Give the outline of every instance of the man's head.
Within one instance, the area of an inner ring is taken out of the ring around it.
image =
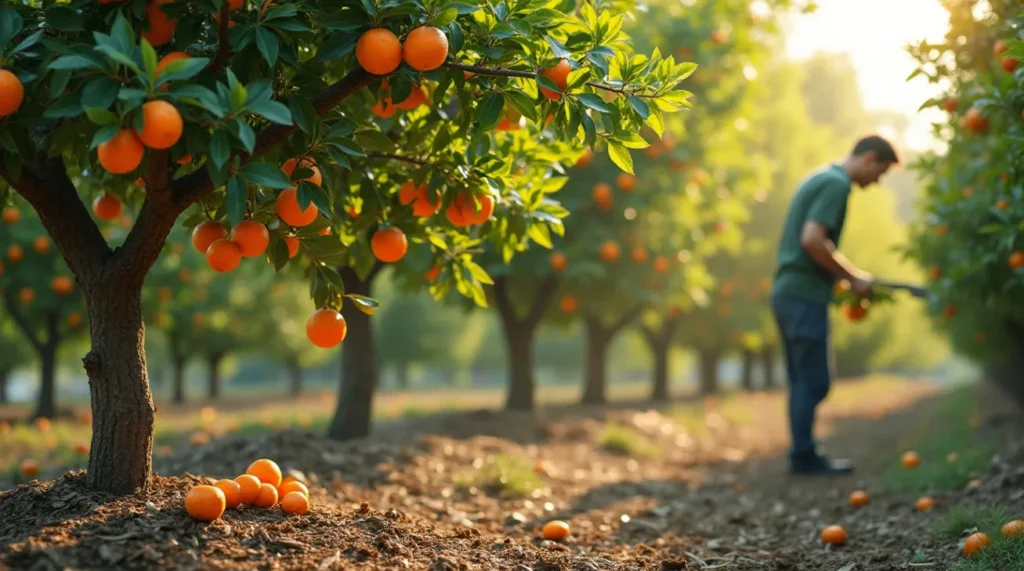
[[[899,159],[894,148],[890,142],[876,134],[859,139],[846,162],[847,171],[854,183],[861,187],[865,187],[875,183],[886,173],[893,164],[899,164]]]

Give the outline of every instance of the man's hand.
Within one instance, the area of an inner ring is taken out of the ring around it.
[[[851,280],[851,289],[854,294],[860,297],[869,297],[873,291],[873,282],[870,275],[865,274],[865,275],[857,277]]]

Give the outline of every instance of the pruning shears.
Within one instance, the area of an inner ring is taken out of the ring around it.
[[[874,280],[872,284],[895,290],[901,290],[906,292],[915,297],[923,299],[927,299],[928,293],[926,289],[922,287],[904,283],[887,281],[888,280]]]

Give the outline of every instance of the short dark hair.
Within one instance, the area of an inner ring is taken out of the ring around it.
[[[899,158],[894,147],[889,141],[882,137],[877,135],[871,135],[860,138],[856,143],[851,154],[854,156],[859,156],[869,152],[874,152],[877,160],[891,164],[895,164],[899,163]]]

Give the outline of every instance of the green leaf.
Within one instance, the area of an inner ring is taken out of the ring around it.
[[[614,142],[621,144],[627,148],[642,149],[649,147],[649,143],[638,134],[634,132],[625,132],[617,135],[613,138]]]
[[[233,132],[243,145],[247,152],[252,153],[255,147],[256,137],[255,131],[253,129],[247,122],[240,118],[237,118],[233,124],[235,128]]]
[[[228,78],[230,89],[230,100],[232,109],[239,110],[243,109],[248,99],[248,93],[246,87],[240,83],[231,69],[228,69]]]
[[[85,113],[91,122],[98,125],[115,125],[120,123],[120,118],[114,113],[106,109],[90,107],[85,109]]]
[[[80,97],[77,94],[71,93],[62,96],[58,99],[45,110],[43,116],[49,118],[67,118],[79,116],[83,111]]]
[[[113,47],[106,45],[98,45],[94,48],[108,57],[107,58],[126,67],[139,74],[140,70],[136,61],[135,61],[127,55]]]
[[[175,61],[168,64],[161,72],[156,84],[158,86],[174,81],[190,79],[202,71],[209,63],[209,58],[197,57],[188,57],[190,58]]]
[[[225,205],[227,212],[229,224],[233,227],[244,219],[248,197],[248,189],[244,181],[239,176],[234,176],[229,180],[226,188]],[[219,135],[224,131],[218,131]]]
[[[256,40],[257,46],[260,52],[267,61],[271,68],[276,65],[280,47],[280,42],[276,34],[265,28],[260,27],[256,29]]]
[[[650,109],[647,103],[640,98],[634,95],[629,95],[628,100],[632,108],[640,115],[642,119],[646,121],[650,114]]]
[[[297,96],[292,96],[288,102],[292,117],[296,126],[305,133],[311,133],[317,116],[314,108],[308,98]]]
[[[438,27],[442,27],[447,25],[455,20],[459,14],[457,7],[448,7],[438,13],[426,23],[429,26]]]
[[[230,143],[227,132],[223,130],[217,130],[210,139],[209,152],[209,159],[219,168],[225,166],[229,160],[231,151]]]
[[[475,119],[479,122],[482,129],[488,129],[496,125],[500,119],[501,114],[506,100],[501,92],[490,92],[484,96],[478,105],[475,112]]]
[[[570,59],[572,58],[572,54],[561,41],[554,38],[549,35],[545,35],[545,39],[551,47],[552,51],[556,57]]]
[[[120,132],[120,125],[115,124],[113,125],[107,125],[98,130],[91,141],[90,150],[94,149],[101,144],[110,140]]]
[[[81,100],[83,106],[104,109],[109,109],[117,98],[120,87],[119,83],[112,78],[103,76],[93,79],[84,85],[81,91]]]
[[[53,70],[78,70],[85,69],[100,70],[104,67],[100,63],[91,58],[81,55],[73,54],[59,57],[49,64],[48,69]]]
[[[148,77],[150,85],[154,83],[156,78],[158,61],[156,52],[148,41],[144,38],[143,38],[140,45],[143,61],[143,67]]]
[[[540,224],[531,224],[528,233],[529,237],[535,242],[544,247],[549,249],[554,247],[551,241],[550,233],[546,225]]]
[[[193,105],[199,106],[219,117],[223,117],[226,112],[216,93],[209,89],[198,85],[182,85],[173,87],[169,90],[169,94],[176,99],[181,100]],[[163,78],[166,73],[161,74],[161,80]]]
[[[662,112],[657,106],[651,108],[651,112],[645,123],[653,129],[659,138],[664,138],[664,124]]]
[[[347,32],[338,32],[329,35],[317,51],[317,61],[331,61],[344,58],[354,51],[360,35]]]
[[[54,5],[45,11],[45,16],[47,27],[62,32],[79,32],[85,30],[83,18],[79,12],[65,5]]]
[[[395,150],[395,142],[389,138],[384,133],[374,130],[366,129],[356,133],[355,138],[361,148],[369,150],[374,150],[382,152],[391,152]]]
[[[373,315],[376,310],[381,306],[375,299],[357,294],[345,294],[344,297],[351,299],[356,308],[368,315]]]
[[[7,53],[12,56],[21,52],[35,45],[43,36],[43,31],[41,30],[26,37]]]
[[[285,125],[293,125],[292,114],[288,107],[279,102],[271,100],[264,100],[247,105],[246,109],[250,112],[257,114],[274,123]]]
[[[284,239],[278,237],[275,233],[272,238],[269,250],[268,251],[271,262],[273,264],[275,272],[279,272],[289,261],[289,251],[288,246]]]
[[[293,186],[287,175],[275,164],[259,162],[255,162],[247,164],[240,169],[239,173],[247,182],[273,189],[285,189]]]
[[[6,6],[0,13],[0,47],[2,47],[15,37],[22,30],[23,24],[23,20],[19,13],[9,6]]]
[[[617,143],[609,142],[608,147],[609,151],[609,155],[613,162],[615,164],[622,170],[633,175],[633,162],[628,149],[624,146]]]
[[[71,70],[60,70],[53,73],[50,84],[49,95],[51,99],[55,99],[61,97],[64,93],[68,83],[72,74]]]
[[[352,139],[345,137],[336,137],[331,140],[332,145],[348,155],[358,157],[366,157],[365,153],[359,145]]]
[[[579,96],[579,100],[586,106],[596,111],[603,113],[608,113],[610,110],[606,103],[597,95],[590,93],[584,93]]]
[[[517,91],[512,90],[504,93],[507,100],[523,115],[533,122],[537,122],[538,118],[537,113],[537,108],[534,102],[524,94]]]

